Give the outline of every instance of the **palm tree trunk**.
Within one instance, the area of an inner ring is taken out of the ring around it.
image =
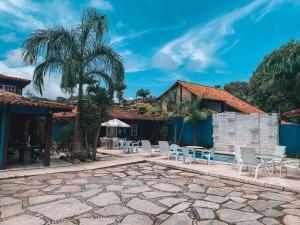
[[[196,122],[193,123],[194,137],[194,146],[198,145],[197,144],[197,126]]]
[[[100,134],[101,126],[101,122],[97,129],[94,139],[93,151],[92,156],[92,160],[96,160],[97,146]]]
[[[79,159],[81,158],[82,140],[82,130],[80,124],[80,115],[78,112],[75,119],[74,134],[74,136],[72,146],[72,157],[75,158]]]
[[[96,160],[97,148],[97,146],[99,139],[101,128],[102,115],[101,110],[101,104],[99,107],[100,116],[99,114],[100,121],[99,119],[99,124],[97,128],[97,129],[94,139],[93,151],[92,156],[92,160]]]
[[[73,157],[81,159],[83,157],[84,153],[82,135],[82,123],[81,114],[82,110],[83,94],[83,87],[82,74],[79,78],[79,89],[78,96],[77,109],[77,113],[75,123],[74,136],[73,140],[72,149]]]

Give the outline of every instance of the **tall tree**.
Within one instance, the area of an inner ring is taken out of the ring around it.
[[[96,156],[97,146],[99,139],[100,134],[101,124],[107,117],[107,113],[108,107],[112,105],[112,99],[107,90],[97,84],[94,84],[87,87],[85,98],[86,98],[83,117],[85,121],[84,127],[84,131],[89,138],[85,141],[85,145],[92,149],[92,159],[96,161]]]
[[[224,90],[230,93],[236,97],[246,102],[251,103],[252,103],[251,90],[251,88],[249,82],[235,81],[229,83],[224,85]]]
[[[201,97],[197,97],[196,99],[192,100],[187,100],[181,103],[179,113],[176,115],[181,115],[184,121],[184,123],[189,121],[193,123],[193,130],[194,136],[193,141],[194,139],[194,145],[197,145],[197,122],[200,120],[204,120],[213,113],[212,111],[208,109],[203,107],[203,98]]]
[[[295,108],[300,107],[300,41],[292,41],[278,49],[274,50],[273,52],[265,57],[251,77],[250,81],[254,103],[259,107],[267,112],[272,112],[287,111]]]
[[[88,83],[91,78],[99,82],[103,80],[111,94],[113,93],[115,84],[122,83],[124,79],[124,70],[121,58],[103,39],[107,31],[107,17],[100,13],[94,8],[89,8],[83,12],[81,19],[81,23],[77,26],[71,29],[67,29],[61,26],[45,29],[36,30],[23,44],[23,57],[24,61],[30,64],[37,64],[33,74],[33,83],[35,87],[41,94],[44,86],[44,79],[46,75],[61,75],[61,88],[64,92],[71,93],[78,89],[78,116],[76,119],[73,147],[73,152],[75,156],[82,156],[84,153],[82,142],[81,115],[83,103],[83,90],[84,84]]]
[[[139,89],[138,91],[137,89],[136,96],[136,97],[140,97],[143,101],[148,98],[151,93],[149,89]]]
[[[121,83],[116,84],[115,88],[116,92],[116,96],[118,100],[119,105],[121,105],[122,107],[124,100],[124,91],[126,88],[126,84],[123,82],[119,82]]]

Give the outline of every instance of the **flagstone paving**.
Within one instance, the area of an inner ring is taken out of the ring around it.
[[[137,163],[101,169],[41,175],[22,178],[0,180],[0,225],[49,225],[53,224],[62,225],[140,225],[221,225],[232,224],[243,225],[280,224],[293,225],[300,224],[300,195],[290,192],[207,176],[198,174],[190,173],[148,163]]]

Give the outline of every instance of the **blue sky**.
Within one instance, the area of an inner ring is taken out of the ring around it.
[[[109,32],[106,39],[122,57],[125,65],[127,89],[124,96],[129,99],[135,97],[136,90],[142,88],[150,89],[153,95],[157,96],[179,79],[209,85],[221,85],[236,80],[247,81],[263,57],[274,49],[293,39],[300,40],[300,0],[259,0],[255,1],[243,0],[212,0],[208,1],[200,0],[93,0],[80,1],[55,0],[51,1],[15,0],[0,0],[0,73],[32,79],[33,66],[23,65],[20,55],[20,45],[33,30],[58,25],[69,27],[77,25],[83,6],[93,5],[109,17]],[[45,97],[67,96],[61,92],[59,86],[60,76],[55,76],[47,78],[44,94]]]

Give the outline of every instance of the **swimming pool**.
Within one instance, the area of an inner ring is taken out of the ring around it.
[[[234,157],[235,156],[227,154],[215,153],[214,158],[215,161],[218,161],[228,163],[233,163]],[[196,158],[201,159],[202,152],[201,154],[201,152],[197,152],[196,154]]]

